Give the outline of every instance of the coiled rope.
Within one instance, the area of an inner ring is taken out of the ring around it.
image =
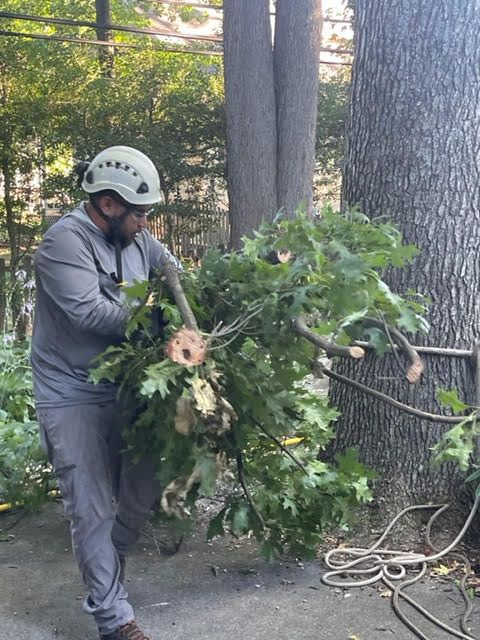
[[[401,610],[399,605],[400,597],[405,600],[426,618],[439,627],[456,637],[465,640],[478,640],[469,631],[467,621],[472,609],[472,604],[464,586],[471,569],[468,560],[464,559],[468,567],[468,571],[463,578],[459,587],[466,605],[466,609],[460,623],[462,631],[452,628],[434,616],[402,590],[421,579],[426,574],[427,564],[438,560],[453,551],[465,534],[473,519],[480,503],[480,496],[477,496],[465,524],[455,539],[443,550],[439,551],[431,544],[430,537],[431,526],[436,518],[451,505],[415,505],[402,510],[391,522],[377,541],[370,548],[339,548],[328,551],[323,558],[329,570],[320,579],[326,585],[343,588],[362,587],[382,581],[392,593],[392,606],[397,616],[422,640],[430,640]],[[436,553],[432,555],[392,550],[379,547],[400,518],[408,512],[421,509],[437,509],[428,524],[426,534],[428,543]],[[417,575],[407,578],[407,568],[418,566]],[[345,579],[338,579],[341,575]]]

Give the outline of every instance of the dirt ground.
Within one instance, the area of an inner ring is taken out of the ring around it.
[[[159,552],[158,543],[161,531],[148,529],[127,567],[127,586],[139,623],[152,640],[224,640],[241,637],[247,640],[293,640],[376,640],[385,639],[410,640],[416,637],[393,613],[389,596],[377,586],[343,589],[324,586],[319,579],[324,570],[321,560],[306,563],[293,559],[266,564],[261,558],[253,541],[224,538],[208,543],[203,532],[198,531],[184,543],[176,554],[168,556]],[[20,640],[93,640],[98,637],[93,621],[81,611],[81,607],[85,592],[72,558],[68,527],[60,503],[49,503],[40,513],[25,515],[15,525],[20,513],[0,514],[0,638]],[[425,607],[453,627],[458,627],[458,621],[464,610],[463,602],[452,579],[424,578],[408,592]],[[406,604],[403,610],[419,624],[429,640],[445,640],[454,636],[434,628],[432,624],[422,619]],[[471,621],[472,633],[480,637],[480,601],[474,597]]]

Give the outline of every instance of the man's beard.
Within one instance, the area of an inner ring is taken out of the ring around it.
[[[133,241],[135,235],[130,235],[126,234],[121,223],[112,225],[109,234],[106,236],[109,242],[114,245],[119,242],[121,249],[123,249],[130,245]]]

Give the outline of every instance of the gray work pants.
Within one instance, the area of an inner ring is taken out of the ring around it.
[[[127,455],[121,455],[122,446],[121,431],[124,424],[121,408],[114,401],[101,405],[81,405],[57,408],[37,408],[41,440],[55,471],[64,504],[65,512],[69,520],[74,555],[88,590],[88,595],[84,603],[84,610],[93,615],[101,634],[108,634],[134,618],[133,609],[127,599],[128,594],[119,580],[120,567],[119,556],[126,556],[137,540],[159,491],[155,480],[154,465],[152,459],[143,459],[134,465]]]

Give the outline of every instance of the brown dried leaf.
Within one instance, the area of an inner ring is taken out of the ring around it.
[[[189,436],[191,429],[195,423],[195,418],[190,399],[181,396],[177,401],[176,406],[176,413],[174,422],[176,431],[185,436]]]
[[[222,433],[230,430],[232,423],[238,419],[238,417],[235,411],[232,406],[224,397],[220,396],[218,399],[219,403],[222,407],[221,418],[222,423],[221,427],[218,431],[218,433]]]
[[[188,518],[191,514],[184,504],[185,499],[189,491],[193,485],[199,478],[199,471],[195,468],[191,475],[178,478],[169,483],[162,493],[161,502],[161,506],[167,515],[176,517],[180,519]]]
[[[192,381],[193,396],[196,404],[196,407],[202,415],[206,416],[213,415],[217,407],[217,397],[210,383],[204,379],[198,378]]]

